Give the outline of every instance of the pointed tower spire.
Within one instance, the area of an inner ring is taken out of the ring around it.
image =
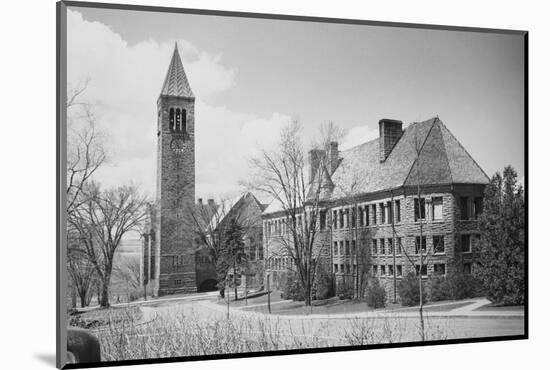
[[[163,96],[170,96],[177,97],[194,98],[194,95],[191,89],[182,64],[176,41],[172,57],[164,82],[160,95]]]

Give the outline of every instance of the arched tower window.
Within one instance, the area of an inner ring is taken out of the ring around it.
[[[171,131],[174,131],[175,127],[175,123],[174,110],[173,108],[170,108],[169,118],[170,128]]]
[[[182,125],[181,128],[182,126],[182,131],[185,132],[187,131],[186,122],[186,110],[184,109],[182,109],[182,122],[181,120]]]
[[[181,123],[181,113],[179,108],[177,108],[176,111],[176,126],[175,124],[176,131],[180,131],[181,127],[180,125]]]

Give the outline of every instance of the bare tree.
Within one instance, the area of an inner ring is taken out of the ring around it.
[[[97,128],[96,118],[91,105],[79,99],[88,87],[89,80],[86,80],[75,88],[70,90],[66,104],[68,115],[67,170],[67,185],[66,189],[67,197],[67,213],[69,218],[77,207],[78,208],[85,199],[81,196],[86,183],[90,181],[93,175],[106,160],[106,153],[104,145],[104,136]]]
[[[140,267],[140,259],[135,257],[124,257],[117,266],[113,266],[113,273],[119,280],[124,282],[126,289],[127,301],[129,302],[131,299],[130,292],[139,288],[140,286],[140,278],[141,274]]]
[[[212,263],[216,266],[218,285],[222,297],[225,293],[225,284],[223,283],[227,275],[226,263],[221,260],[229,259],[233,260],[233,256],[226,253],[227,247],[227,241],[226,234],[233,222],[238,224],[242,232],[243,238],[254,234],[254,230],[259,228],[261,231],[261,221],[247,211],[246,206],[243,202],[245,195],[233,198],[227,197],[222,198],[219,203],[199,204],[189,209],[190,218],[192,223],[191,227],[194,231],[198,249],[207,251]]]
[[[109,306],[109,287],[113,270],[113,261],[115,253],[124,235],[131,230],[137,230],[141,223],[146,217],[146,208],[147,202],[145,197],[140,194],[135,186],[123,186],[101,191],[96,183],[90,183],[82,194],[86,199],[69,220],[70,224],[79,232],[85,250],[88,257],[95,269],[101,284],[101,294],[100,305],[104,307]]]
[[[96,275],[94,267],[88,258],[84,249],[81,248],[81,241],[77,233],[72,232],[68,237],[69,243],[67,261],[67,269],[74,288],[79,297],[81,307],[86,307],[89,303],[91,299],[91,290],[96,279]]]
[[[315,178],[310,183],[307,172],[306,154],[301,139],[301,126],[295,121],[283,128],[278,145],[274,150],[262,150],[258,157],[252,159],[252,167],[255,172],[252,181],[248,185],[252,188],[274,199],[280,206],[284,221],[284,232],[270,238],[278,245],[277,250],[273,249],[270,253],[280,254],[289,257],[295,267],[305,298],[306,307],[311,305],[312,288],[315,280],[321,249],[315,245],[320,224],[319,219],[322,208],[320,204],[321,196],[325,185],[324,176],[327,170],[327,155],[322,158]]]

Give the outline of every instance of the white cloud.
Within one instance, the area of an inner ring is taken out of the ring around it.
[[[340,150],[345,150],[364,143],[368,141],[372,140],[378,137],[379,133],[376,129],[372,129],[365,125],[357,126],[350,128],[345,136],[342,140],[340,147]]]
[[[159,43],[149,40],[130,46],[117,34],[104,24],[85,21],[79,12],[68,10],[68,82],[73,86],[88,77],[91,81],[83,99],[93,104],[100,126],[109,137],[108,148],[111,156],[109,165],[102,168],[98,174],[99,180],[107,185],[116,185],[133,181],[142,185],[143,190],[154,196],[156,171],[156,103],[174,47],[173,43]],[[197,98],[195,111],[196,125],[196,166],[197,196],[205,197],[235,190],[239,180],[247,177],[246,159],[259,147],[272,144],[277,138],[281,126],[290,118],[275,111],[270,117],[261,117],[248,113],[233,112],[229,107],[214,107],[207,103],[209,97],[232,88],[236,84],[237,69],[223,65],[223,55],[207,53],[186,40],[178,40],[178,45],[191,87]]]

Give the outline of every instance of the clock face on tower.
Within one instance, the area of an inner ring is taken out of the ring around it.
[[[177,152],[181,152],[183,149],[184,145],[184,141],[180,138],[174,138],[171,142],[170,146],[172,150],[176,151]]]

